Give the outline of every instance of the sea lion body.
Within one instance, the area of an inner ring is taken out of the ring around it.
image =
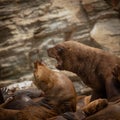
[[[85,84],[93,89],[93,93],[92,96],[91,101],[96,99],[99,98],[106,98],[109,100],[111,100],[113,98],[120,98],[120,82],[115,80],[114,77],[113,73],[112,73],[114,68],[116,65],[116,64],[120,65],[120,58],[114,55],[104,51],[103,50],[87,46],[78,42],[72,41],[67,41],[65,42],[59,43],[53,47],[48,49],[48,55],[51,57],[55,58],[58,62],[57,68],[61,70],[67,70],[75,73],[79,76],[80,76],[82,80]]]
[[[57,113],[63,113],[67,111],[76,111],[76,94],[75,89],[71,80],[66,76],[60,72],[54,71],[50,69],[45,65],[41,63],[36,63],[36,68],[34,74],[35,78],[34,82],[36,86],[45,92],[45,97],[44,101],[45,101],[57,111],[59,112]]]

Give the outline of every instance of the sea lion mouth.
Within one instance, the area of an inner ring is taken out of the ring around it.
[[[57,57],[55,58],[57,61],[56,68],[60,70],[62,70],[62,66],[63,62],[60,58],[61,57]]]
[[[56,59],[57,63],[55,66],[56,68],[62,70],[62,68],[63,62],[61,58],[56,52],[57,51],[55,51],[51,48],[50,47],[47,51],[49,57]]]
[[[58,62],[55,64],[55,67],[60,70],[62,70],[63,61],[62,60],[59,56],[54,56],[54,57],[52,55],[52,59],[53,58]],[[50,57],[51,57],[51,56],[50,55]]]

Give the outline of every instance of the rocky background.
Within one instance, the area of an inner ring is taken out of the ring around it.
[[[3,83],[8,84],[15,81],[33,80],[33,73],[32,75],[33,68],[33,62],[36,60],[41,59],[50,67],[54,69],[55,60],[48,57],[46,51],[50,47],[59,42],[70,40],[74,40],[95,47],[106,50],[106,51],[111,52],[119,56],[120,54],[120,0],[33,0],[0,0],[0,81],[1,87]],[[77,92],[82,92],[83,84],[77,76],[72,73],[62,71],[66,74],[72,79],[77,90]]]

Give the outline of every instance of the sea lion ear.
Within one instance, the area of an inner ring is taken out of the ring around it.
[[[36,68],[37,70],[38,66],[43,65],[42,61],[38,61],[38,60],[34,62],[34,68]]]
[[[34,68],[38,68],[38,66],[42,65],[42,62],[40,61],[35,61],[34,64]]]

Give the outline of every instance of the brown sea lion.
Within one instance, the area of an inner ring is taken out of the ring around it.
[[[25,95],[16,95],[18,96],[14,96],[12,101],[11,101],[3,107],[7,109],[11,109],[18,110],[23,109],[28,106],[35,106],[36,104],[31,98]]]
[[[96,99],[99,98],[107,98],[109,101],[114,98],[114,100],[120,98],[120,82],[115,80],[114,77],[113,73],[112,75],[113,70],[116,65],[116,64],[120,65],[120,58],[114,55],[104,51],[103,50],[87,46],[78,42],[72,41],[68,41],[57,44],[53,47],[48,49],[48,54],[49,56],[54,58],[58,61],[58,65],[56,67],[61,70],[67,70],[75,73],[81,77],[81,78],[85,84],[93,89],[93,92],[92,96],[91,101]]]
[[[60,72],[54,71],[49,68],[44,64],[40,62],[35,62],[35,68],[34,75],[35,79],[34,82],[37,87],[44,91],[45,95],[43,102],[46,103],[53,108],[55,108],[53,109],[59,113],[59,114],[62,113],[70,111],[74,112],[75,110],[76,112],[76,94],[75,89],[71,80],[66,76]]]
[[[15,115],[15,119],[18,120],[47,120],[45,119],[50,118],[56,116],[57,116],[57,114],[54,110],[46,108],[47,107],[41,106],[38,107],[34,106],[30,106],[20,111]]]
[[[40,90],[39,91],[36,87],[36,89],[29,89],[21,90],[17,90],[12,93],[8,90],[8,91],[6,90],[4,90],[8,92],[3,94],[5,94],[4,96],[5,100],[8,99],[10,98],[8,97],[13,97],[13,100],[4,105],[4,108],[9,109],[19,110],[24,108],[28,106],[35,106],[40,104],[35,103],[37,102],[33,100],[36,98],[40,100],[40,98],[44,96],[44,92]]]
[[[42,106],[30,106],[28,107],[27,107],[21,110],[17,110],[7,109],[0,108],[0,120],[46,120],[48,118],[56,116],[57,114],[55,111]]]
[[[15,117],[18,112],[17,110],[9,110],[1,108],[0,109],[0,120],[18,120],[16,119],[15,118]]]

